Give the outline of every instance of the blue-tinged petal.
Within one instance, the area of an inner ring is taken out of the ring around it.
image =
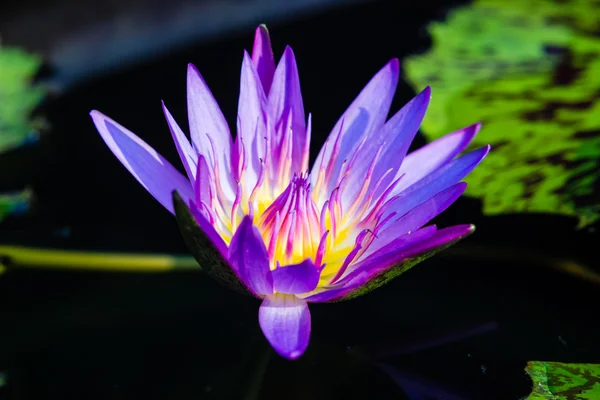
[[[174,119],[164,103],[162,102],[163,111],[165,115],[170,130],[179,155],[190,181],[194,182],[196,175],[196,171],[198,159],[198,155],[193,149],[186,136]]]
[[[462,194],[466,188],[467,184],[463,182],[454,185],[435,195],[426,201],[417,206],[398,218],[389,220],[387,224],[378,230],[375,239],[363,256],[367,256],[377,251],[399,237],[420,228],[441,213],[456,201]]]
[[[258,179],[260,168],[260,160],[265,158],[266,138],[266,108],[267,100],[257,72],[248,53],[244,51],[244,56],[241,73],[240,82],[240,94],[238,104],[238,142],[240,141],[244,149],[246,160],[246,170],[242,178],[242,182],[248,192],[252,191]]]
[[[273,279],[273,287],[275,292],[287,294],[300,294],[310,292],[315,289],[319,281],[321,269],[314,265],[311,259],[307,259],[301,263],[283,267],[279,267],[272,271]]]
[[[434,235],[399,251],[379,252],[367,262],[361,263],[352,273],[336,284],[336,288],[321,292],[304,299],[310,302],[327,302],[345,300],[365,294],[381,286],[397,276],[405,272],[413,266],[471,234],[476,228],[472,225],[459,225],[437,231]]]
[[[310,312],[307,304],[304,300],[297,298],[295,295],[285,294],[270,295],[265,297],[260,307],[259,314],[259,323],[264,334],[267,339],[276,352],[283,357],[293,360],[301,356],[305,351],[309,342],[311,327],[311,321]]]
[[[406,174],[403,178],[399,186],[400,190],[409,186],[426,176],[450,161],[465,149],[480,130],[482,124],[478,123],[444,136],[407,155],[402,164],[397,175]]]
[[[195,174],[196,178],[194,183],[195,201],[198,204],[203,203],[208,206],[212,204],[214,186],[210,175],[210,171],[207,164],[206,160],[204,156],[200,155],[198,157],[196,173]]]
[[[431,97],[431,89],[427,87],[404,106],[391,118],[385,124],[381,129],[369,137],[361,147],[356,156],[357,161],[351,168],[351,172],[342,194],[342,208],[345,209],[348,202],[353,200],[361,189],[371,162],[381,147],[381,152],[374,166],[370,184],[375,184],[382,175],[391,169],[387,179],[382,182],[373,198],[378,198],[393,179],[399,169],[404,158],[423,120]]]
[[[274,124],[276,133],[281,135],[274,138],[275,143],[280,144],[285,136],[285,131],[288,119],[291,118],[292,124],[292,156],[291,173],[304,172],[309,165],[303,165],[304,155],[307,139],[305,117],[299,77],[296,61],[292,49],[288,46],[285,50],[283,55],[276,69],[271,90],[268,95],[268,105],[269,115]]]
[[[194,197],[191,183],[165,159],[147,144],[133,133],[114,121],[94,109],[90,114],[100,134],[110,149],[136,179],[166,208],[173,214],[172,193],[175,189],[177,191],[185,202]]]
[[[260,78],[265,94],[268,94],[272,83],[275,70],[275,62],[273,52],[267,27],[263,24],[256,29],[252,55],[252,61]]]
[[[311,173],[313,187],[318,179],[320,165],[331,166],[325,180],[326,186],[319,191],[326,196],[330,193],[337,181],[344,160],[349,159],[365,137],[367,137],[382,128],[386,120],[393,97],[397,86],[399,74],[399,63],[398,59],[393,59],[376,74],[340,118],[329,135],[327,146],[323,146],[316,160]],[[339,145],[337,149],[335,145],[339,138]],[[322,198],[319,205],[326,199]]]
[[[231,155],[232,139],[228,125],[219,107],[210,90],[199,72],[192,64],[188,64],[187,79],[187,104],[191,141],[196,149],[208,159],[211,170],[217,163],[219,170],[219,178],[223,189],[228,198],[235,196],[234,183],[231,177],[231,164],[230,159]]]
[[[338,297],[339,293],[345,292],[350,290],[346,288],[348,279],[346,278],[350,273],[366,263],[370,263],[373,258],[385,253],[392,252],[398,253],[420,242],[431,238],[437,230],[436,225],[431,225],[402,236],[394,240],[382,249],[381,251],[363,259],[355,264],[342,278],[332,282],[329,287],[319,288],[313,293],[307,296],[299,296],[306,300],[312,302],[328,301],[328,299]]]
[[[268,253],[259,231],[253,224],[251,217],[246,216],[240,224],[231,240],[228,255],[228,261],[244,282],[253,292],[259,295],[268,295],[273,293],[273,277],[269,265],[270,265]]]
[[[466,154],[457,159],[447,163],[433,172],[407,188],[403,190],[396,188],[392,193],[397,196],[387,205],[383,215],[385,216],[394,213],[401,216],[410,210],[436,194],[446,189],[460,181],[465,177],[485,158],[489,151],[489,145]],[[403,178],[399,183],[403,183]]]

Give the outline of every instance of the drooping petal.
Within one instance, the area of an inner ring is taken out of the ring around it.
[[[266,25],[262,24],[256,29],[252,55],[252,61],[260,78],[265,94],[269,94],[275,71],[275,61],[268,30]]]
[[[390,118],[381,129],[368,138],[355,156],[356,162],[350,167],[351,172],[342,194],[343,208],[345,209],[348,202],[354,200],[362,188],[370,183],[365,181],[371,160],[375,157],[380,147],[381,152],[374,166],[372,174],[368,177],[372,186],[386,171],[389,178],[381,184],[374,198],[378,198],[381,193],[393,179],[399,169],[404,158],[418,130],[425,115],[431,96],[431,89],[427,87],[398,111],[395,115]],[[368,185],[365,189],[369,189]]]
[[[301,263],[283,267],[279,267],[272,271],[273,279],[273,287],[276,292],[287,294],[298,294],[310,292],[315,289],[319,281],[321,269],[314,265],[311,259],[307,259]]]
[[[173,214],[172,193],[176,189],[186,202],[194,196],[191,183],[165,159],[140,138],[119,124],[94,109],[90,114],[98,130],[105,142],[114,154],[136,179],[166,208]]]
[[[273,140],[275,144],[281,146],[281,143],[284,138],[288,118],[291,118],[292,143],[290,144],[292,148],[291,173],[304,172],[308,166],[302,165],[307,138],[306,133],[306,129],[305,116],[301,92],[299,76],[296,61],[292,49],[287,46],[275,72],[272,86],[268,96],[268,105],[269,115],[274,124],[276,137]]]
[[[327,197],[336,184],[343,163],[362,141],[366,137],[379,130],[385,123],[398,81],[399,71],[399,63],[398,59],[393,59],[380,70],[371,80],[352,103],[335,125],[325,145],[317,157],[311,173],[313,187],[318,187],[323,183],[326,187],[319,191]],[[319,175],[319,170],[322,166],[328,166],[324,178],[320,182]],[[325,201],[325,197],[320,199],[319,206]]]
[[[481,124],[477,123],[444,136],[407,155],[402,164],[398,174],[406,173],[400,186],[400,189],[410,186],[446,163],[450,161],[466,148],[481,128]]]
[[[232,139],[229,128],[219,106],[198,70],[192,64],[188,64],[187,81],[187,102],[191,141],[197,150],[206,157],[211,168],[217,163],[220,173],[219,177],[226,195],[231,199],[234,194],[234,183],[231,177],[231,166],[230,159],[231,155]]]
[[[433,236],[429,237],[399,251],[395,249],[385,253],[378,253],[376,257],[370,258],[368,262],[361,263],[352,273],[338,282],[333,289],[324,290],[304,299],[309,302],[325,302],[345,300],[365,294],[381,286],[397,276],[405,272],[420,262],[464,238],[473,232],[475,227],[471,225],[459,225],[437,231]]]
[[[259,311],[259,323],[264,334],[267,339],[276,352],[283,357],[293,360],[301,356],[305,351],[308,345],[311,331],[311,321],[310,312],[307,303],[303,300],[298,298],[294,295],[277,293],[279,294],[270,295],[265,297]]]
[[[228,261],[244,282],[253,292],[259,295],[267,295],[273,293],[273,277],[269,265],[270,265],[267,250],[259,231],[253,224],[251,217],[246,216],[240,224],[230,242],[228,257]]]
[[[186,136],[174,119],[164,103],[162,102],[163,111],[165,115],[170,130],[179,155],[189,178],[193,182],[196,176],[196,171],[198,159],[198,155],[193,149]]]

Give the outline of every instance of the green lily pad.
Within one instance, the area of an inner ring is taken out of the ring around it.
[[[600,399],[600,364],[569,364],[553,362],[530,361],[526,367],[526,371],[533,381],[532,393],[525,399],[530,400],[587,400]]]
[[[0,46],[0,154],[19,146],[26,142],[37,138],[39,130],[43,123],[40,119],[31,119],[31,113],[44,97],[45,93],[43,87],[32,85],[32,81],[41,64],[41,59],[37,56],[25,52],[19,49]]]
[[[492,150],[486,160],[466,179],[469,184],[466,194],[483,199],[484,213],[491,215],[522,212],[554,213],[578,217],[581,227],[591,224],[600,217],[600,120],[600,18],[593,0],[536,0],[525,2],[509,2],[497,0],[478,0],[472,5],[452,11],[444,23],[434,22],[428,27],[434,41],[431,50],[424,54],[410,57],[404,62],[407,79],[417,91],[430,84],[433,94],[432,103],[422,127],[423,132],[428,139],[433,140],[476,121],[484,122],[482,131],[472,144],[472,149],[490,143]]]
[[[220,283],[231,289],[244,294],[253,295],[238,277],[228,263],[214,246],[199,226],[185,201],[180,196],[175,190],[173,193],[173,202],[177,222],[185,243],[199,264],[203,271]]]

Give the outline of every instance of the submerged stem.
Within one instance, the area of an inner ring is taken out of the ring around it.
[[[0,274],[10,268],[26,268],[59,269],[122,272],[139,272],[144,273],[167,272],[177,270],[201,270],[200,266],[192,256],[165,254],[130,253],[92,252],[37,248],[24,246],[18,246],[0,245]],[[466,260],[479,259],[518,262],[521,266],[524,262],[528,265],[552,268],[576,277],[600,285],[600,274],[584,264],[573,259],[550,256],[533,250],[524,251],[510,246],[461,244],[438,254],[438,258],[460,258]]]
[[[146,273],[165,272],[176,270],[200,270],[199,266],[193,257],[184,255],[120,253],[76,251],[52,249],[45,249],[22,246],[0,246],[1,265],[10,268],[70,269],[75,270],[107,271],[118,272],[142,272]]]

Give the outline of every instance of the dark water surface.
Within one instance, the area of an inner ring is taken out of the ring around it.
[[[198,272],[149,275],[13,270],[0,279],[0,368],[8,382],[0,394],[12,399],[414,399],[518,399],[528,394],[531,383],[523,370],[527,361],[600,362],[597,285],[550,268],[547,263],[560,258],[572,259],[599,268],[592,250],[600,243],[597,228],[575,231],[575,220],[544,216],[483,217],[479,201],[463,198],[435,222],[440,226],[475,222],[478,231],[453,253],[436,256],[369,295],[349,302],[311,306],[313,325],[312,341],[305,356],[294,362],[281,359],[270,350],[257,327],[258,300],[232,293]],[[0,234],[1,242],[89,250],[187,253],[174,220],[125,170],[102,142],[87,113],[96,108],[132,130],[179,167],[178,158],[160,107],[162,98],[181,125],[186,127],[186,64],[192,61],[202,73],[232,126],[236,113],[242,50],[252,48],[253,31],[244,29],[210,43],[184,49],[109,76],[95,78],[48,102],[45,109],[54,129],[40,144],[1,161],[4,169],[23,162],[8,186],[31,181],[39,202],[32,217],[7,220]],[[313,159],[333,124],[370,78],[387,60],[425,50],[430,43],[423,28],[429,20],[442,18],[449,6],[428,1],[417,4],[376,2],[285,24],[269,23],[276,55],[290,43],[298,60],[306,111],[313,114]],[[401,81],[392,109],[396,110],[415,94]],[[57,234],[67,226],[69,235]]]

